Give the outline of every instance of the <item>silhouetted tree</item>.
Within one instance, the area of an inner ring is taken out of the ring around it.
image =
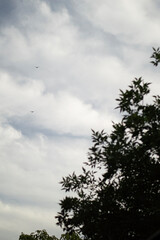
[[[73,192],[75,196],[66,196],[60,203],[61,210],[56,217],[60,226],[67,232],[77,232],[83,234],[84,239],[99,240],[129,240],[134,239],[139,240],[143,240],[153,233],[159,228],[160,218],[160,96],[153,96],[153,103],[148,104],[144,104],[144,96],[150,92],[149,83],[145,83],[141,78],[136,78],[125,92],[120,89],[120,95],[118,99],[118,107],[122,115],[122,120],[118,123],[113,123],[113,130],[110,135],[103,131],[99,132],[93,131],[92,137],[93,145],[89,150],[88,160],[82,168],[82,174],[78,175],[74,173],[64,178],[61,183],[62,189],[68,192]]]
[[[54,236],[49,236],[49,235],[45,229],[43,230],[38,230],[34,232],[33,232],[30,234],[24,234],[23,231],[19,237],[19,240],[57,240],[59,239]]]
[[[49,236],[49,235],[46,230],[37,230],[37,231],[30,233],[32,234],[27,234],[21,233],[20,237],[19,235],[19,240],[81,240],[81,238],[77,235],[79,234],[73,233],[72,234],[66,233],[61,235],[60,239],[56,238],[58,237],[53,236]]]

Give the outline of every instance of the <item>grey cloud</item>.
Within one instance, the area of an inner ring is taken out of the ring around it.
[[[74,2],[73,0],[68,1],[62,0],[53,0],[55,1],[49,0],[44,0],[44,2],[45,2],[50,6],[53,11],[58,11],[62,9],[62,8],[66,8],[71,14],[75,11],[75,7]]]
[[[0,1],[0,24],[1,28],[9,26],[18,26],[20,27],[23,21],[28,15],[28,17],[33,13],[36,6],[36,3],[38,3],[38,1],[35,1],[30,3],[29,5],[29,1],[21,0],[11,0],[3,1],[4,0]],[[28,4],[26,4],[27,2],[28,2]],[[33,3],[35,2],[35,4]]]
[[[52,129],[38,126],[29,121],[30,117],[26,118],[26,116],[22,117],[21,118],[17,117],[8,118],[7,121],[8,124],[18,131],[22,133],[22,135],[28,138],[33,138],[38,135],[41,134],[46,137],[52,139],[60,139],[66,137],[64,138],[73,139],[85,139],[90,140],[90,137],[85,135],[74,135],[74,133],[61,133],[57,131],[53,131]],[[28,112],[28,116],[29,115],[32,113]]]
[[[13,0],[9,0],[7,1],[0,1],[0,22],[1,28],[3,25],[3,27],[8,24],[12,24],[15,19],[16,4],[14,3],[17,2]]]

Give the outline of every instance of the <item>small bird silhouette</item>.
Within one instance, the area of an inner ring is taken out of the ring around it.
[[[39,68],[39,66],[35,66],[35,68]]]
[[[29,112],[34,113],[33,109],[32,111]]]

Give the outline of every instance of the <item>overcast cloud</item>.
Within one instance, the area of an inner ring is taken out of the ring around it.
[[[119,121],[119,112],[115,110],[119,89],[125,89],[135,77],[143,77],[145,81],[151,82],[152,95],[159,94],[160,83],[159,78],[160,70],[149,63],[152,52],[152,47],[160,47],[160,14],[160,4],[158,0],[112,0],[66,0],[0,0],[0,145],[0,235],[2,240],[17,240],[21,232],[30,233],[38,229],[45,229],[52,235],[60,236],[62,230],[56,226],[55,216],[59,210],[58,203],[64,194],[59,183],[63,177],[74,171],[80,172],[82,164],[87,158],[88,149],[91,145],[91,129],[111,131],[112,121]]]

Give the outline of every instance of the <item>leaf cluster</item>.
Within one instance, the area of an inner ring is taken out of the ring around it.
[[[157,49],[153,48],[153,55],[152,53],[151,58],[152,58],[155,60],[150,62],[155,66],[159,66],[158,65],[160,61],[160,48],[158,47]]]

